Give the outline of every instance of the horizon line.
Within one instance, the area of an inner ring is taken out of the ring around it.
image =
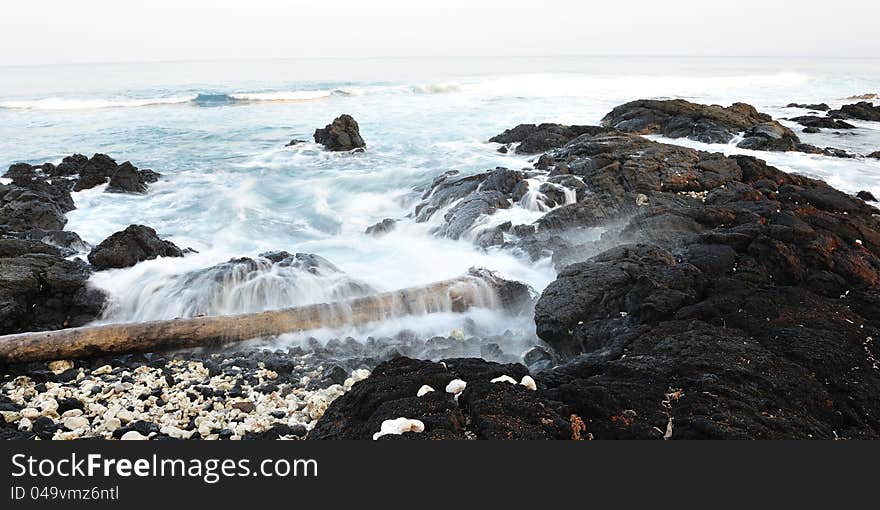
[[[704,55],[690,54],[552,54],[550,55],[407,55],[385,56],[362,56],[358,57],[342,56],[265,57],[236,57],[139,60],[106,60],[63,62],[12,63],[8,64],[0,63],[0,68],[56,66],[115,65],[147,64],[208,63],[237,62],[318,60],[394,60],[417,59],[537,59],[560,58],[584,58],[607,59],[617,58],[666,59],[670,58],[683,59],[808,59],[813,58],[831,60],[851,61],[860,60],[880,60],[880,56],[794,55],[730,55],[708,54]]]

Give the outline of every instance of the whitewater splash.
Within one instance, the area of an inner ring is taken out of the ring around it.
[[[0,109],[47,110],[56,110],[60,111],[69,110],[99,109],[112,108],[128,108],[187,103],[195,100],[197,96],[180,96],[174,97],[139,99],[132,99],[74,98],[52,97],[40,99],[24,100],[0,101]]]
[[[112,302],[105,312],[104,322],[127,322],[251,313],[316,303],[335,302],[375,294],[376,290],[367,284],[350,277],[324,258],[309,254],[292,254],[285,252],[271,252],[252,258],[239,258],[207,268],[169,274],[164,271],[175,261],[167,259],[140,266],[142,271],[133,270],[99,273],[92,283],[111,295]]]

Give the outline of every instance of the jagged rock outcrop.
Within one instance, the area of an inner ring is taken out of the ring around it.
[[[788,119],[804,126],[819,129],[853,129],[856,127],[846,122],[834,118],[809,115]]]
[[[830,111],[828,114],[829,117],[841,119],[854,119],[868,121],[880,122],[880,106],[875,106],[872,102],[862,101],[857,103],[842,106],[840,109]]]
[[[798,103],[791,103],[786,106],[788,108],[799,108],[812,110],[817,111],[828,111],[831,109],[830,106],[825,103],[808,104]]]
[[[643,135],[658,134],[671,138],[687,138],[706,143],[728,143],[741,133],[745,136],[738,146],[745,149],[772,151],[797,151],[822,154],[822,149],[802,143],[794,132],[775,121],[768,115],[757,111],[753,106],[743,103],[735,103],[728,107],[698,104],[680,100],[638,100],[616,107],[601,120],[603,125],[625,132]]]
[[[79,260],[66,260],[57,248],[38,241],[14,239],[0,239],[0,334],[57,329],[80,326],[97,318],[101,312],[107,297],[100,291],[89,287],[87,283],[90,273],[89,266]]]
[[[89,261],[96,270],[130,267],[142,261],[154,259],[158,257],[183,257],[183,251],[171,242],[160,238],[154,229],[141,225],[131,225],[122,231],[115,233],[93,248],[88,257]]]
[[[678,148],[672,149],[630,136],[605,136],[580,138],[553,154],[570,167],[579,157],[590,161],[584,180],[605,212],[601,220],[581,215],[570,221],[608,221],[625,216],[617,241],[626,243],[563,269],[538,302],[535,314],[538,335],[569,361],[553,371],[541,374],[547,397],[567,404],[597,438],[688,438],[877,437],[880,433],[880,374],[874,340],[880,332],[880,238],[878,210],[817,180],[784,173],[757,159],[743,156],[726,157]],[[645,194],[640,207],[624,207],[635,192]]]
[[[366,144],[360,134],[358,122],[348,114],[343,114],[335,119],[329,124],[323,128],[317,129],[314,134],[314,141],[321,144],[330,151],[348,151],[365,148]]]
[[[597,134],[608,129],[598,126],[575,126],[547,123],[537,124],[521,124],[517,126],[491,138],[488,142],[504,144],[499,150],[503,152],[510,150],[511,145],[516,144],[514,152],[521,154],[534,154],[541,153],[560,146],[583,134]]]

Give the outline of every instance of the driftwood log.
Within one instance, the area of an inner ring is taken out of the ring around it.
[[[0,363],[14,363],[82,358],[106,354],[146,352],[216,345],[306,330],[364,324],[409,315],[417,315],[441,312],[462,312],[473,307],[512,309],[531,299],[526,285],[504,280],[485,270],[472,270],[468,275],[423,286],[410,288],[334,303],[326,303],[240,315],[203,317],[122,324],[112,324],[0,336]]]

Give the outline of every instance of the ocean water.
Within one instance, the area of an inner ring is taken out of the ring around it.
[[[614,106],[637,98],[681,98],[706,103],[748,102],[779,119],[805,113],[783,107],[790,102],[825,102],[836,107],[855,94],[880,93],[880,61],[876,60],[563,58],[340,59],[0,67],[0,163],[58,161],[67,154],[102,152],[165,175],[146,195],[106,194],[101,187],[73,194],[78,209],[68,214],[68,227],[93,245],[130,224],[147,224],[175,243],[199,251],[184,258],[148,261],[133,268],[97,273],[91,283],[110,292],[113,302],[104,321],[140,321],[190,315],[207,289],[180,284],[190,272],[232,259],[271,250],[314,253],[326,258],[352,278],[377,290],[391,290],[458,276],[478,265],[542,290],[556,275],[549,261],[531,262],[505,250],[478,250],[466,239],[455,241],[431,236],[430,225],[403,220],[392,234],[378,238],[364,235],[364,228],[385,218],[405,218],[419,198],[419,189],[447,170],[475,173],[500,166],[518,168],[530,166],[530,157],[500,154],[486,139],[519,123],[553,122],[595,124]],[[295,283],[290,275],[276,270],[267,272],[259,282],[230,280],[210,313],[232,313],[336,299],[329,279]],[[880,160],[846,160],[806,154],[753,153],[785,170],[821,178],[847,192],[866,189],[880,196]],[[284,147],[292,138],[311,140],[312,132],[343,112],[356,117],[369,150],[356,154],[325,152],[313,143]],[[444,334],[462,326],[462,315],[440,314],[357,330],[322,332],[327,337],[342,334],[390,334],[407,327],[425,335]],[[848,134],[801,135],[805,142],[866,154],[880,149],[880,123],[855,122],[859,128]],[[515,319],[476,309],[466,315],[485,334],[514,330],[528,335],[533,327],[528,317]],[[531,222],[542,213],[524,204],[503,213],[521,222]],[[749,153],[732,145],[709,145],[683,140],[667,141],[724,153]]]

